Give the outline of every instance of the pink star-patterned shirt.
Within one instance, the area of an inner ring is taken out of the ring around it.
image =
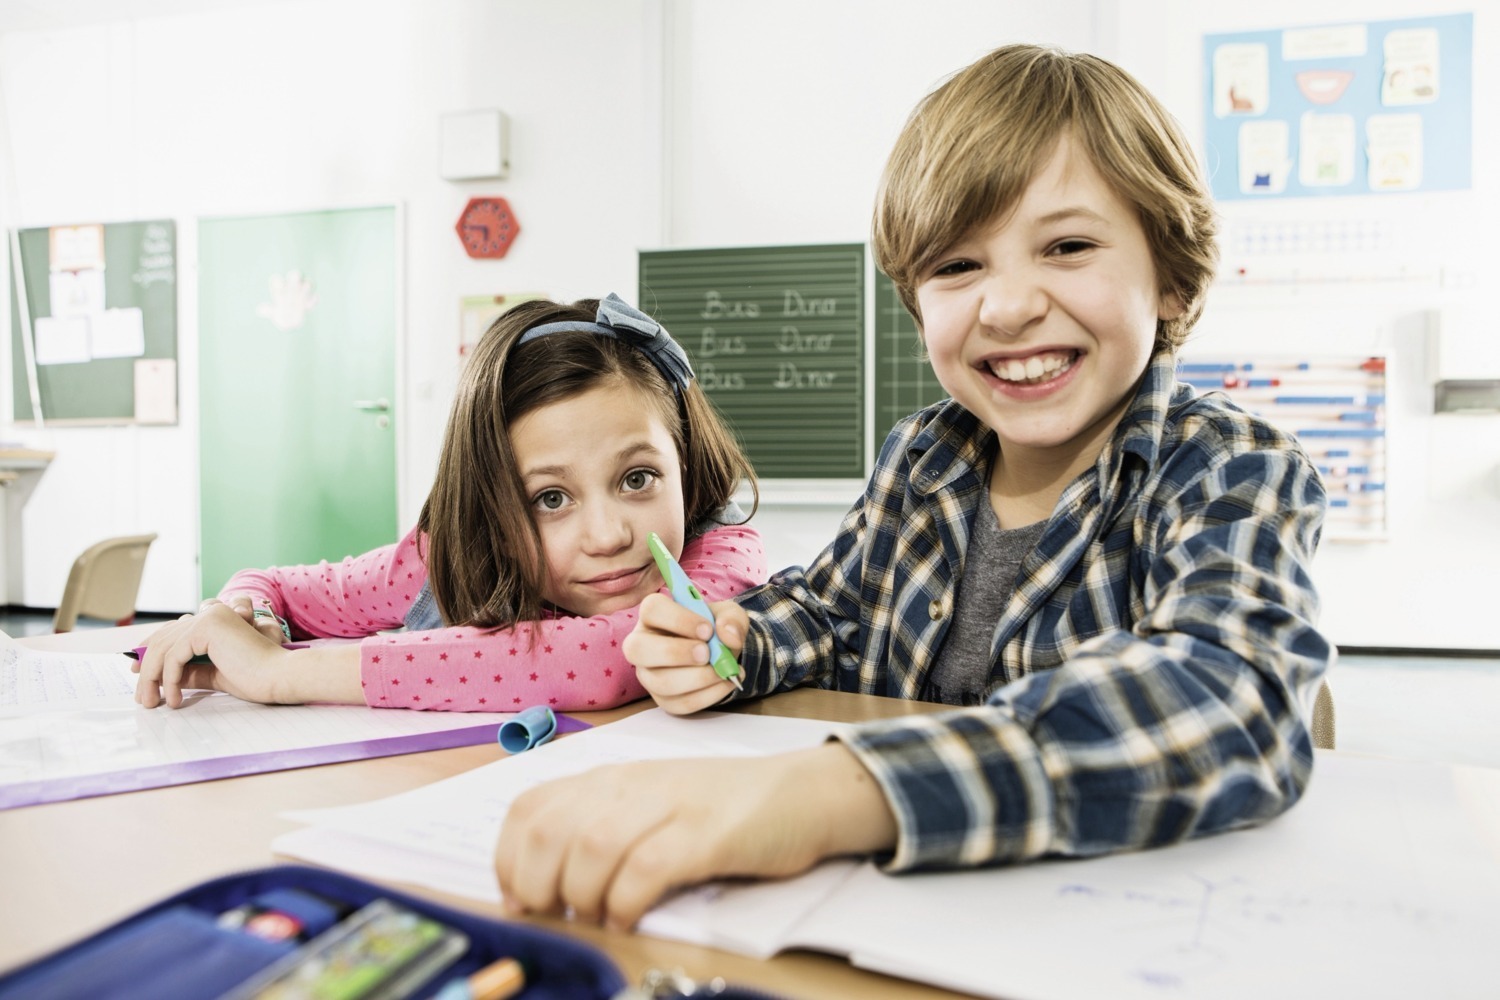
[[[294,638],[361,637],[361,677],[366,703],[373,707],[504,712],[540,704],[559,710],[583,711],[613,707],[646,695],[619,646],[636,622],[637,608],[592,617],[558,616],[492,631],[471,626],[378,634],[399,627],[427,577],[415,529],[398,542],[340,562],[239,571],[226,583],[219,597],[244,592],[288,621]],[[768,570],[759,532],[745,525],[720,526],[687,543],[679,560],[708,601],[725,600],[766,581]]]

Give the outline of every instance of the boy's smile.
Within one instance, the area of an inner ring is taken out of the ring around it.
[[[1154,263],[1137,212],[1109,186],[1077,143],[1064,133],[1050,159],[1037,172],[1010,213],[968,235],[943,254],[916,286],[924,339],[937,378],[949,393],[999,435],[1002,459],[996,463],[995,476],[1025,466],[1031,479],[1043,474],[1056,492],[1096,459],[1121,415],[1152,354],[1159,318],[1172,318],[1182,310],[1175,297],[1160,294]]]

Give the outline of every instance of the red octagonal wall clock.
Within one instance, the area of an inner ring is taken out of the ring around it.
[[[474,197],[468,202],[455,227],[458,235],[468,255],[474,258],[499,258],[504,257],[519,231],[519,223],[506,200],[500,197]]]

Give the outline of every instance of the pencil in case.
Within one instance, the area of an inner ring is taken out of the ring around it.
[[[336,872],[298,865],[280,865],[220,877],[198,884],[128,916],[90,936],[0,976],[0,1000],[73,1000],[80,997],[107,997],[111,1000],[208,1000],[228,994],[297,948],[301,937],[311,937],[374,900],[383,898],[464,934],[468,949],[410,995],[429,999],[447,983],[508,957],[518,959],[526,969],[526,985],[516,1000],[610,1000],[633,997],[713,996],[717,1000],[776,1000],[767,993],[715,983],[698,991],[674,989],[673,976],[656,976],[648,990],[629,990],[620,970],[603,950],[562,934],[521,923],[488,918],[444,906]],[[233,925],[224,915],[254,910],[264,902],[290,914],[302,933],[281,941],[267,940]]]

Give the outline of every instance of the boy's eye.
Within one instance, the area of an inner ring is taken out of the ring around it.
[[[555,511],[564,508],[569,500],[568,495],[559,489],[549,489],[541,492],[534,497],[532,502],[534,506],[545,511]]]
[[[934,277],[949,276],[967,272],[976,269],[978,265],[974,261],[966,260],[958,260],[944,263],[940,265],[932,272]]]
[[[1095,244],[1085,239],[1065,239],[1057,242],[1049,248],[1049,252],[1054,255],[1064,256],[1081,253],[1093,248]]]
[[[637,492],[646,489],[656,481],[658,474],[653,470],[641,468],[629,471],[622,479],[622,485],[627,492]]]

